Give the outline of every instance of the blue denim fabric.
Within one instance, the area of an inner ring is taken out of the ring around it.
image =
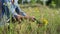
[[[25,14],[17,5],[16,10],[16,12],[21,15],[24,16],[26,16],[26,12]]]
[[[18,4],[18,0],[15,0],[14,5],[12,6],[14,6],[17,13],[23,16],[26,16],[26,12],[25,14],[21,9]]]
[[[12,1],[10,0],[4,0],[5,3],[10,2]]]
[[[2,17],[2,13],[1,15],[2,9],[2,0],[0,0],[0,18]]]
[[[18,4],[18,2],[19,1],[15,0],[15,4],[10,4],[12,5],[8,6],[3,5],[2,10],[2,16],[3,16],[5,12],[5,15],[9,18],[10,18],[10,14],[14,15],[11,17],[15,16],[14,17],[18,15],[19,14],[23,16],[27,15],[20,9],[20,8]],[[8,3],[6,2],[10,2],[12,1],[5,0],[4,3],[5,1],[7,5]],[[8,9],[8,7],[9,7],[9,8]]]
[[[0,18],[2,18],[4,14],[9,18],[10,12],[9,14],[9,10],[7,6],[3,5],[5,2],[6,1],[7,3],[7,0],[3,0],[1,1],[2,3],[2,8],[1,6],[2,10],[0,16]]]
[[[9,19],[10,17],[10,13],[8,7],[3,5],[2,15],[4,15],[5,14]]]
[[[14,15],[18,15],[19,14],[23,16],[27,16],[26,15],[20,8],[18,4],[18,0],[15,0],[14,3],[15,4],[11,4],[10,9],[9,9],[12,14]]]

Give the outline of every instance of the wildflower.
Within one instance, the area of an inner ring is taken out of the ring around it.
[[[41,19],[43,24],[46,25],[48,24],[48,20],[44,18]]]

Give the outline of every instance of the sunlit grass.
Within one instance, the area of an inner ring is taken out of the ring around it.
[[[55,9],[47,8],[47,7],[43,7],[42,5],[41,7],[28,7],[28,8],[22,8],[23,11],[24,11],[31,16],[35,16],[38,20],[41,20],[41,18],[47,19],[45,20],[47,22],[49,23],[46,26],[44,25],[44,26],[40,26],[38,27],[38,24],[36,24],[36,22],[31,22],[32,21],[24,20],[24,21],[23,20],[21,24],[18,24],[17,22],[15,24],[10,23],[10,30],[9,31],[7,31],[7,34],[60,34],[60,33],[59,33],[60,31],[57,30],[60,30],[59,27],[60,27],[60,12],[58,10]],[[1,32],[4,31],[4,29],[0,28],[0,33],[3,34]],[[46,20],[47,20],[47,21]],[[7,27],[6,27],[7,28]]]

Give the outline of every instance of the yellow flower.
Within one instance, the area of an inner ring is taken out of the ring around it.
[[[48,20],[44,18],[41,19],[43,24],[46,25],[48,24]]]

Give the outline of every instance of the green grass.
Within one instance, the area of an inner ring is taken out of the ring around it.
[[[2,31],[5,31],[6,34],[60,34],[59,31],[60,33],[60,11],[56,10],[58,9],[53,9],[46,7],[41,6],[39,7],[34,7],[22,8],[23,12],[24,11],[31,16],[33,16],[33,15],[39,20],[42,18],[44,18],[48,20],[48,25],[44,26],[40,27],[42,26],[38,27],[38,23],[37,25],[36,22],[32,22],[27,20],[22,21],[22,23],[21,24],[17,24],[17,22],[14,24],[11,23],[10,26],[10,30],[8,32],[7,25],[3,30],[1,26],[0,30],[0,34],[2,34]],[[5,30],[5,28],[6,28],[6,29]]]

